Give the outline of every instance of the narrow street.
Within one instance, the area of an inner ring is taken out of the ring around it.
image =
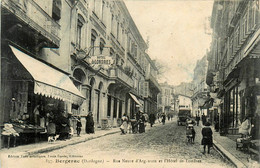
[[[190,165],[193,167],[207,167],[211,166],[218,167],[232,167],[231,164],[222,159],[218,152],[212,149],[210,154],[202,155],[202,147],[200,144],[201,137],[200,132],[200,128],[196,127],[197,136],[194,144],[187,143],[185,132],[185,126],[177,126],[176,121],[170,121],[164,125],[156,125],[155,127],[147,129],[146,133],[140,134],[132,134],[120,135],[120,133],[107,136],[92,140],[79,144],[66,147],[59,150],[52,151],[46,154],[54,157],[51,161],[57,163],[54,165],[69,165],[69,163],[65,164],[63,160],[77,159],[84,160],[83,162],[91,167],[95,166],[102,167],[102,164],[111,165],[111,167],[122,167],[127,166],[148,167],[186,167]]]

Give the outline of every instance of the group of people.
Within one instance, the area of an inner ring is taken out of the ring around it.
[[[148,116],[147,114],[140,110],[139,111],[135,116],[134,119],[130,120],[129,118],[130,117],[125,114],[123,114],[122,119],[121,117],[122,123],[120,127],[121,133],[123,135],[127,133],[144,133],[145,131],[146,124],[150,119],[151,128],[155,121],[155,114],[154,116],[152,115]]]
[[[166,114],[164,113],[158,113],[157,116],[158,122],[163,124],[164,126],[165,124],[166,118]]]
[[[205,121],[204,123],[203,121],[203,127],[201,132],[202,136],[201,145],[203,145],[203,154],[207,153],[206,152],[206,146],[208,149],[208,153],[210,153],[210,149],[213,145],[213,132],[210,126],[211,124],[209,122]],[[191,119],[187,119],[186,124],[186,135],[189,143],[194,143],[195,138],[196,134],[194,127],[195,123]],[[199,126],[200,117],[198,116],[195,117],[197,126]]]

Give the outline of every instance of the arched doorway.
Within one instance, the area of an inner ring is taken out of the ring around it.
[[[74,84],[81,93],[82,93],[82,86],[84,83],[86,79],[86,76],[82,69],[78,68],[74,70],[73,73],[73,79],[74,77],[73,82]],[[80,115],[80,106],[75,104],[72,104],[71,109],[73,114],[78,115]]]

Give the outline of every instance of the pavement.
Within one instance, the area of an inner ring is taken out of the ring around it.
[[[79,138],[78,136],[74,136],[70,139],[65,141],[60,141],[58,140],[52,143],[49,143],[46,141],[33,144],[23,145],[18,146],[9,148],[9,149],[5,148],[0,150],[0,155],[3,154],[19,154],[25,154],[30,155],[42,153],[50,151],[57,149],[63,148],[67,146],[76,144],[91,140],[105,136],[118,133],[119,134],[121,132],[118,127],[109,129],[105,130],[102,130],[99,128],[95,130],[95,134],[82,134]],[[231,162],[238,168],[244,168],[251,167],[260,168],[260,164],[250,159],[250,154],[248,153],[243,152],[245,151],[236,150],[236,142],[230,138],[226,136],[220,136],[218,132],[214,132],[213,135],[214,147],[222,156],[226,158]],[[152,129],[148,124],[147,129]],[[155,126],[160,124],[161,126],[161,123],[156,123]]]

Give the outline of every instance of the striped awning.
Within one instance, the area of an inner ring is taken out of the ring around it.
[[[68,75],[62,72],[57,70],[42,62],[26,54],[12,46],[10,46],[11,49],[14,54],[24,67],[30,74],[34,80],[34,93],[37,94],[58,99],[80,105],[84,100],[85,98],[76,87],[71,80]]]

